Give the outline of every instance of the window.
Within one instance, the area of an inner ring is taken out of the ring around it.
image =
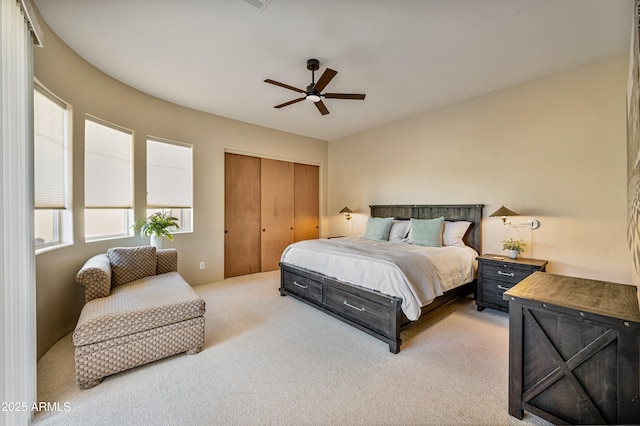
[[[131,235],[132,209],[132,132],[104,122],[94,118],[86,118],[85,123],[85,240],[94,240],[121,237]]]
[[[192,232],[192,224],[193,172],[192,148],[190,145],[156,139],[147,139],[147,215],[160,211],[168,212],[173,216],[177,217],[180,228],[177,232]]]
[[[35,247],[38,249],[72,241],[72,222],[70,204],[70,160],[69,107],[39,86],[35,86],[34,95],[34,185],[35,207],[34,221],[35,237]]]

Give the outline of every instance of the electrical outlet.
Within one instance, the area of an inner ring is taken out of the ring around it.
[[[205,261],[201,261],[200,264],[200,268],[201,270],[205,269]]]

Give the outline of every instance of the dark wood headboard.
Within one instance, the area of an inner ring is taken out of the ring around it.
[[[437,218],[442,216],[449,221],[468,221],[472,223],[463,239],[467,245],[473,248],[481,255],[481,226],[482,212],[484,205],[478,204],[472,205],[370,205],[370,217],[393,217],[399,220],[407,220],[411,218],[418,219],[426,219]]]

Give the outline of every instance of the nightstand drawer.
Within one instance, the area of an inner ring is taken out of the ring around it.
[[[530,267],[521,267],[508,264],[490,263],[484,263],[482,271],[482,275],[483,279],[494,279],[504,281],[509,283],[516,284],[531,274],[534,270]]]
[[[508,283],[502,281],[484,278],[482,288],[481,290],[482,292],[481,300],[501,306],[508,306],[503,299],[504,292],[514,286],[516,284]]]

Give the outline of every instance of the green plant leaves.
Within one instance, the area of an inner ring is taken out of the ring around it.
[[[503,250],[513,250],[519,253],[523,252],[526,246],[526,243],[522,240],[515,240],[512,238],[505,240],[502,241],[503,245]]]
[[[169,212],[155,212],[144,220],[135,221],[132,227],[135,229],[140,228],[139,234],[141,238],[145,239],[153,234],[159,237],[165,237],[171,241],[173,241],[172,229],[180,229],[177,221],[180,219],[169,215]]]

